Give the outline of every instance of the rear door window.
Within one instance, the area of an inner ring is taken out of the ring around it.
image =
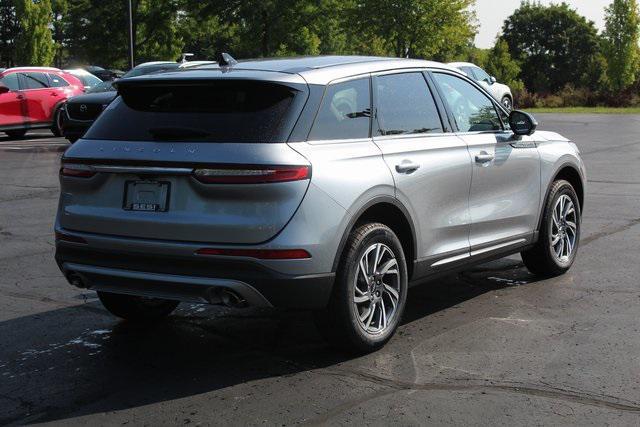
[[[121,84],[118,98],[106,108],[84,138],[91,139],[152,141],[253,142],[285,142],[306,98],[303,86],[295,87],[276,83],[244,80],[184,81],[173,82]]]
[[[357,139],[368,138],[370,131],[371,104],[370,85],[370,79],[367,77],[329,85],[326,89],[324,97],[309,136],[309,140],[324,140]]]
[[[439,113],[434,99],[422,73],[418,72],[394,74],[379,76],[375,78],[377,113],[376,135],[426,134],[431,133],[443,133],[443,128]]]
[[[69,83],[59,75],[51,73],[48,74],[50,85],[52,87],[62,87],[69,86]]]
[[[23,90],[42,89],[49,87],[49,82],[46,74],[41,72],[22,72],[24,73],[19,73],[21,82],[21,87]]]

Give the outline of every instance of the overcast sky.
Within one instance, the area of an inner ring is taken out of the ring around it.
[[[493,45],[495,38],[501,31],[504,20],[520,5],[520,0],[476,0],[476,10],[480,28],[476,40],[476,46],[482,48],[488,48]],[[604,8],[610,4],[613,0],[565,0],[570,6],[575,9],[589,20],[594,21],[600,31],[604,25]],[[561,0],[540,0],[541,4],[561,3]]]

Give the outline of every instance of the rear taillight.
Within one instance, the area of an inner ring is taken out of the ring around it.
[[[208,184],[249,184],[270,183],[286,182],[310,179],[310,166],[239,166],[229,167],[225,166],[215,168],[195,169],[193,173],[194,177],[200,182]]]
[[[285,249],[281,250],[257,249],[234,249],[212,248],[204,248],[196,251],[196,255],[222,256],[245,257],[268,260],[282,260],[305,259],[311,258],[311,256],[306,250],[300,249]]]
[[[61,167],[60,172],[62,176],[70,177],[87,178],[93,177],[96,173],[96,172],[86,165],[66,164]]]

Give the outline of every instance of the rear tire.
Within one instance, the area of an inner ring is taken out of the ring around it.
[[[357,227],[350,235],[342,255],[330,301],[325,310],[315,313],[316,324],[321,333],[331,344],[348,351],[358,353],[367,353],[379,349],[392,337],[400,322],[405,307],[408,284],[406,261],[400,241],[391,229],[381,223],[369,223]]]
[[[541,225],[539,239],[534,247],[521,253],[524,264],[532,273],[542,277],[553,277],[563,274],[569,270],[575,260],[578,251],[581,225],[581,216],[579,200],[574,188],[568,181],[558,180],[553,183],[546,202]]]
[[[5,132],[9,138],[13,138],[15,139],[24,137],[27,131],[26,129],[23,129],[19,130],[15,130],[7,131]]]
[[[63,122],[62,107],[58,107],[54,113],[53,118],[53,123],[51,129],[51,131],[55,137],[61,137],[63,134],[62,126]]]
[[[168,300],[142,297],[98,291],[98,296],[104,307],[111,313],[116,316],[130,321],[143,322],[161,319],[166,317],[172,313],[180,302]]]

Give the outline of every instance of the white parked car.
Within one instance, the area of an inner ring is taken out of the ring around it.
[[[484,88],[508,110],[513,109],[513,96],[510,88],[506,85],[498,83],[495,77],[491,76],[485,71],[483,69],[472,63],[460,62],[456,62],[447,64],[458,69],[466,74],[467,76],[481,84]]]

